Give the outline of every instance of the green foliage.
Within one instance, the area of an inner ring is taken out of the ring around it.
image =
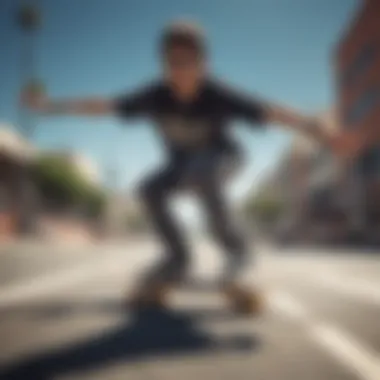
[[[107,202],[106,196],[104,192],[102,190],[94,188],[90,188],[88,191],[85,202],[84,202],[86,206],[88,216],[93,217],[98,217],[102,214]]]
[[[77,206],[84,210],[84,213],[92,217],[98,216],[102,211],[106,201],[106,197],[102,190],[87,182],[68,161],[61,157],[51,156],[48,155],[38,158],[33,168],[34,176],[37,187],[42,195],[48,199],[65,207]]]
[[[263,223],[273,223],[277,221],[281,214],[284,206],[280,199],[264,195],[260,195],[251,199],[246,205],[245,212],[249,219],[257,221]]]

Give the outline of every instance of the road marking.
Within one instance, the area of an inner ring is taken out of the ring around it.
[[[314,325],[310,332],[318,342],[319,344],[323,346],[343,364],[350,367],[362,378],[366,380],[380,380],[380,362],[374,353],[370,351],[368,347],[364,347],[355,340],[335,327],[321,324],[321,325]]]
[[[380,305],[380,284],[377,284],[371,281],[354,279],[356,278],[346,278],[340,275],[330,271],[325,271],[322,273],[317,273],[313,272],[306,276],[302,274],[302,278],[318,284],[319,286],[324,287],[349,297],[354,297],[363,301],[366,301],[376,305]]]
[[[348,334],[337,327],[314,318],[308,312],[296,299],[289,294],[285,293],[275,293],[270,296],[270,301],[269,306],[274,313],[281,313],[298,322],[304,327],[308,335],[316,342],[344,365],[359,376],[363,380],[380,380],[380,361],[377,356],[370,348],[359,342]]]
[[[299,321],[303,321],[307,319],[307,313],[306,309],[291,296],[285,293],[274,293],[269,295],[269,305],[273,312],[277,313],[281,313],[291,318]]]

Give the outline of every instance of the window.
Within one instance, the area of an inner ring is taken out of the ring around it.
[[[380,87],[372,87],[361,96],[353,105],[346,114],[345,119],[345,124],[349,126],[358,123],[370,113],[374,108],[380,104]]]
[[[358,162],[358,166],[357,170],[359,171],[359,176],[364,179],[374,179],[380,177],[380,147],[376,147],[363,155]]]
[[[356,58],[353,62],[343,74],[342,79],[342,83],[343,87],[352,85],[362,74],[369,70],[372,63],[375,59],[377,55],[378,51],[373,44],[364,47]]]

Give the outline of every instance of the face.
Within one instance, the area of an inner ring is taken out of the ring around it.
[[[205,67],[205,63],[204,58],[200,57],[194,50],[184,47],[172,47],[166,54],[164,59],[165,71],[166,76],[171,83],[175,85],[179,89],[185,91],[190,90],[197,85],[204,75]]]

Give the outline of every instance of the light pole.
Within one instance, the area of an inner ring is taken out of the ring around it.
[[[36,93],[40,93],[44,91],[42,83],[36,78],[36,50],[35,45],[37,32],[41,24],[41,15],[38,6],[34,3],[23,3],[18,10],[16,21],[22,33],[21,65],[21,73],[24,90]],[[30,175],[30,166],[27,162],[20,165],[20,191],[21,199],[19,211],[21,233],[30,233],[34,225],[34,216],[35,201],[33,181]],[[19,127],[23,136],[28,143],[33,137],[36,125],[36,121],[30,111],[22,107],[19,110],[20,114]]]
[[[118,213],[117,195],[118,173],[115,165],[111,164],[107,167],[106,179],[107,183],[106,187],[107,189],[107,197],[108,197],[107,201],[106,224],[107,234],[110,236],[114,235],[116,228],[117,230],[116,221],[116,216]]]

